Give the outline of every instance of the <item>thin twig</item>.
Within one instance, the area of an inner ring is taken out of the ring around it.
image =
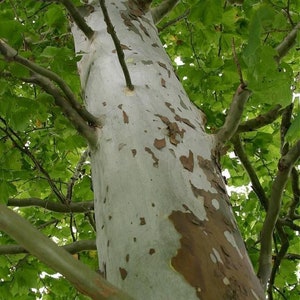
[[[183,14],[167,22],[160,27],[158,29],[159,34],[161,31],[162,33],[162,31],[170,26],[175,24],[183,19],[184,19],[189,15],[190,11],[190,9],[187,9]]]
[[[20,150],[20,151],[28,156],[34,164],[37,169],[46,179],[50,187],[53,192],[63,204],[67,202],[64,196],[61,192],[57,187],[48,173],[38,161],[36,158],[21,140],[19,136],[9,127],[8,126],[5,120],[1,117],[0,118],[0,119],[5,126],[4,128],[0,126],[0,130],[2,130],[12,142],[16,148]]]
[[[72,198],[73,188],[75,183],[79,178],[81,174],[82,168],[87,159],[89,153],[89,149],[86,149],[82,154],[73,174],[68,184],[67,189],[67,194],[66,198],[69,203],[71,202]]]
[[[252,187],[265,211],[267,211],[268,207],[268,199],[263,188],[255,171],[251,163],[248,158],[241,142],[240,138],[238,134],[236,134],[231,140],[234,146],[234,150],[244,167],[251,181]]]
[[[240,83],[241,85],[246,86],[245,81],[244,83],[241,67],[237,56],[235,42],[234,38],[232,38],[232,48],[235,64],[236,64],[239,77]]]
[[[192,33],[193,27],[192,29],[193,25],[189,22],[188,18],[184,18],[187,29],[189,32],[190,39],[190,43],[194,57],[196,61],[196,63],[199,69],[201,69],[201,65],[200,63],[199,56],[196,52],[195,44],[194,42],[193,31]]]
[[[290,204],[289,206],[288,217],[292,220],[296,219],[296,215],[295,211],[298,206],[300,202],[300,191],[299,176],[298,172],[294,166],[291,172],[291,183],[293,195],[293,200]]]
[[[292,103],[284,109],[282,116],[282,118],[280,128],[280,135],[281,149],[281,153],[282,155],[286,154],[289,148],[289,143],[285,142],[285,136],[291,124],[291,120],[293,109],[293,103]]]
[[[68,11],[71,16],[78,27],[86,36],[89,40],[90,39],[92,38],[94,34],[94,30],[87,24],[84,18],[83,18],[78,10],[71,0],[67,0],[57,0],[62,3]]]
[[[94,230],[95,233],[96,231],[96,225],[94,212],[88,212],[84,215],[86,215],[88,219],[90,224]]]
[[[282,260],[285,256],[289,247],[289,241],[288,237],[283,228],[282,224],[279,223],[281,222],[277,222],[276,225],[276,230],[280,238],[281,244],[281,245],[280,249],[275,258],[271,273],[268,287],[267,292],[269,296],[269,299],[273,299],[273,294],[272,292],[275,280],[276,274],[278,270]]]
[[[107,27],[107,31],[112,37],[116,50],[119,62],[123,71],[124,77],[125,77],[126,85],[129,90],[134,90],[134,87],[131,80],[130,74],[125,61],[125,55],[121,45],[121,43],[115,31],[114,27],[111,22],[105,3],[105,0],[99,0],[100,5],[103,13],[105,23],[106,23]]]

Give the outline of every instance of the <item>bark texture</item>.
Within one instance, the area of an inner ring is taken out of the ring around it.
[[[100,268],[107,279],[137,299],[264,299],[263,292],[254,273],[231,210],[223,181],[213,156],[215,140],[204,132],[202,114],[190,101],[173,71],[172,65],[160,41],[150,13],[145,14],[129,1],[106,1],[106,8],[125,55],[125,60],[134,87],[133,91],[127,88],[111,35],[108,31],[98,0],[90,3],[94,8],[86,18],[88,25],[96,32],[90,41],[73,26],[73,31],[77,52],[82,54],[79,68],[87,109],[102,121],[102,128],[98,130],[99,138],[98,145],[91,150],[93,184],[95,195],[95,208],[97,228],[97,242]]]

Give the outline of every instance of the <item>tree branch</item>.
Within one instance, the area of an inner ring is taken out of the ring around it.
[[[73,3],[72,1],[68,0],[57,0],[62,3],[68,11],[71,16],[78,27],[85,35],[88,39],[91,39],[92,38],[94,34],[94,30],[87,24],[85,20],[82,16],[79,11]],[[49,0],[51,1],[53,0]]]
[[[239,133],[253,131],[269,124],[273,123],[283,112],[282,106],[280,105],[276,105],[273,109],[264,114],[260,115],[255,118],[249,120],[240,124],[237,129],[236,133]]]
[[[284,230],[282,225],[278,221],[276,224],[276,231],[277,231],[280,238],[281,244],[280,250],[279,251],[274,260],[274,262],[270,276],[269,284],[268,287],[267,292],[269,296],[269,299],[272,299],[272,292],[274,284],[277,271],[278,270],[282,260],[285,256],[289,247],[289,240],[287,235]]]
[[[151,10],[152,17],[155,24],[156,24],[164,17],[176,6],[179,1],[180,0],[165,0],[157,6],[152,9]]]
[[[110,19],[105,3],[105,0],[99,0],[100,5],[104,16],[104,20],[107,26],[107,31],[112,37],[116,50],[119,62],[123,71],[124,77],[125,77],[126,85],[129,90],[134,90],[134,87],[131,80],[130,74],[125,61],[125,56],[119,39],[118,38]]]
[[[96,244],[95,240],[81,240],[62,246],[58,246],[61,247],[71,254],[79,253],[79,252],[92,250],[96,250]],[[23,247],[19,245],[0,245],[0,255],[12,255],[24,253],[28,253],[28,251]]]
[[[67,194],[66,198],[69,204],[71,202],[72,198],[73,188],[75,183],[79,178],[81,174],[82,168],[87,159],[87,158],[89,154],[89,150],[87,148],[82,154],[80,159],[70,180],[67,187]]]
[[[258,198],[261,204],[267,212],[268,206],[268,199],[263,188],[262,187],[254,169],[245,152],[239,136],[240,135],[235,135],[231,140],[234,146],[234,150],[244,167],[251,181],[252,187]]]
[[[289,206],[288,217],[292,220],[296,219],[296,215],[295,211],[300,201],[300,194],[299,179],[299,175],[295,167],[293,167],[291,173],[291,183],[293,195],[293,200]]]
[[[235,133],[239,125],[242,115],[245,104],[252,93],[247,89],[245,84],[240,84],[234,96],[228,113],[224,124],[218,131],[215,136],[216,136],[216,139],[217,145],[221,145],[225,143],[227,141],[231,139],[231,138]]]
[[[14,61],[24,66],[30,70],[47,78],[53,81],[58,85],[65,95],[69,103],[86,122],[94,126],[99,126],[101,125],[98,119],[91,114],[83,107],[81,105],[77,100],[75,96],[70,88],[63,79],[53,72],[34,63],[34,62],[27,59],[19,55],[17,51],[11,47],[0,38],[0,53],[10,62]]]
[[[33,76],[27,81],[34,83],[38,85],[42,88],[55,99],[55,103],[61,108],[63,112],[72,124],[83,137],[88,141],[90,146],[95,146],[97,142],[97,137],[95,131],[95,127],[89,126],[76,109],[73,108],[69,103],[61,94],[59,90],[48,78],[41,76],[37,74],[33,74]]]
[[[300,156],[300,139],[285,155],[280,158],[278,165],[278,169],[275,180],[272,185],[271,193],[268,210],[266,216],[262,229],[261,234],[261,245],[259,261],[259,266],[258,275],[264,288],[266,288],[267,283],[270,278],[271,271],[272,265],[272,237],[273,231],[279,215],[281,205],[281,201],[282,195],[288,179],[288,177],[292,168]]]
[[[159,27],[158,30],[159,33],[168,27],[176,23],[185,18],[189,15],[190,11],[190,9],[187,9],[183,14],[169,21],[164,24],[162,25],[164,26]]]
[[[0,205],[0,228],[14,239],[29,252],[53,269],[61,274],[76,287],[77,290],[95,300],[118,300],[133,299],[112,285],[104,279],[97,273],[91,270],[84,264],[80,261],[75,259],[66,251],[62,248],[58,247],[54,242],[45,236],[35,228],[26,220],[21,217],[16,213],[9,209],[4,205]]]
[[[68,204],[64,204],[47,200],[43,200],[38,198],[23,198],[19,199],[9,198],[8,201],[7,205],[10,206],[25,207],[32,206],[36,206],[41,207],[54,212],[65,213],[70,213],[68,212],[77,213],[85,213],[90,211],[94,209],[94,202],[92,201],[74,202]]]
[[[284,39],[276,48],[276,50],[278,54],[275,58],[277,61],[278,62],[284,57],[293,46],[295,43],[297,36],[298,32],[300,29],[300,23],[298,23]]]

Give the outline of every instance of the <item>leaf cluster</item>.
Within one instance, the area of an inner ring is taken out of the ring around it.
[[[300,20],[299,10],[300,4],[295,1],[259,1],[255,0],[233,1],[194,1],[184,0],[159,24],[161,38],[169,55],[174,62],[174,67],[192,101],[205,113],[207,118],[206,128],[209,133],[215,133],[224,122],[235,90],[240,80],[234,54],[235,49],[243,77],[252,93],[244,111],[242,123],[246,124],[250,120],[254,121],[247,129],[240,127],[239,136],[248,163],[254,171],[265,199],[270,200],[272,185],[277,173],[279,161],[284,152],[300,138],[299,109],[299,98],[295,98],[290,118],[286,123],[281,115],[293,100],[293,92],[299,93],[299,33],[295,40],[294,47],[278,60],[277,48]],[[225,146],[221,161],[223,170],[228,170],[227,181],[236,218],[245,240],[252,262],[257,270],[260,247],[260,234],[266,214],[266,209],[246,167],[233,142]],[[287,239],[289,244],[278,268],[268,292],[270,299],[296,299],[300,294],[297,275],[299,264],[299,243],[298,239],[299,217],[294,217],[291,227],[287,225],[276,227],[273,237],[273,258],[280,257]],[[284,191],[279,219],[279,223],[289,218],[291,208],[295,202],[294,213],[299,216],[299,198],[292,186],[293,179],[290,179]],[[261,125],[262,116],[277,106],[281,108],[281,112]],[[183,16],[183,12],[190,11],[187,16]],[[299,178],[296,182],[299,194]],[[296,174],[300,170],[296,163]],[[291,252],[296,256],[287,256]],[[178,19],[181,14],[184,18]],[[169,23],[173,25],[165,27]]]

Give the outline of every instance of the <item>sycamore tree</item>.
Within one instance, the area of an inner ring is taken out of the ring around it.
[[[0,299],[159,299],[289,299],[298,299],[297,270],[299,263],[299,182],[300,130],[299,97],[299,53],[300,5],[299,1],[279,0],[266,1],[152,0],[78,0],[36,1],[0,0],[0,208]]]

